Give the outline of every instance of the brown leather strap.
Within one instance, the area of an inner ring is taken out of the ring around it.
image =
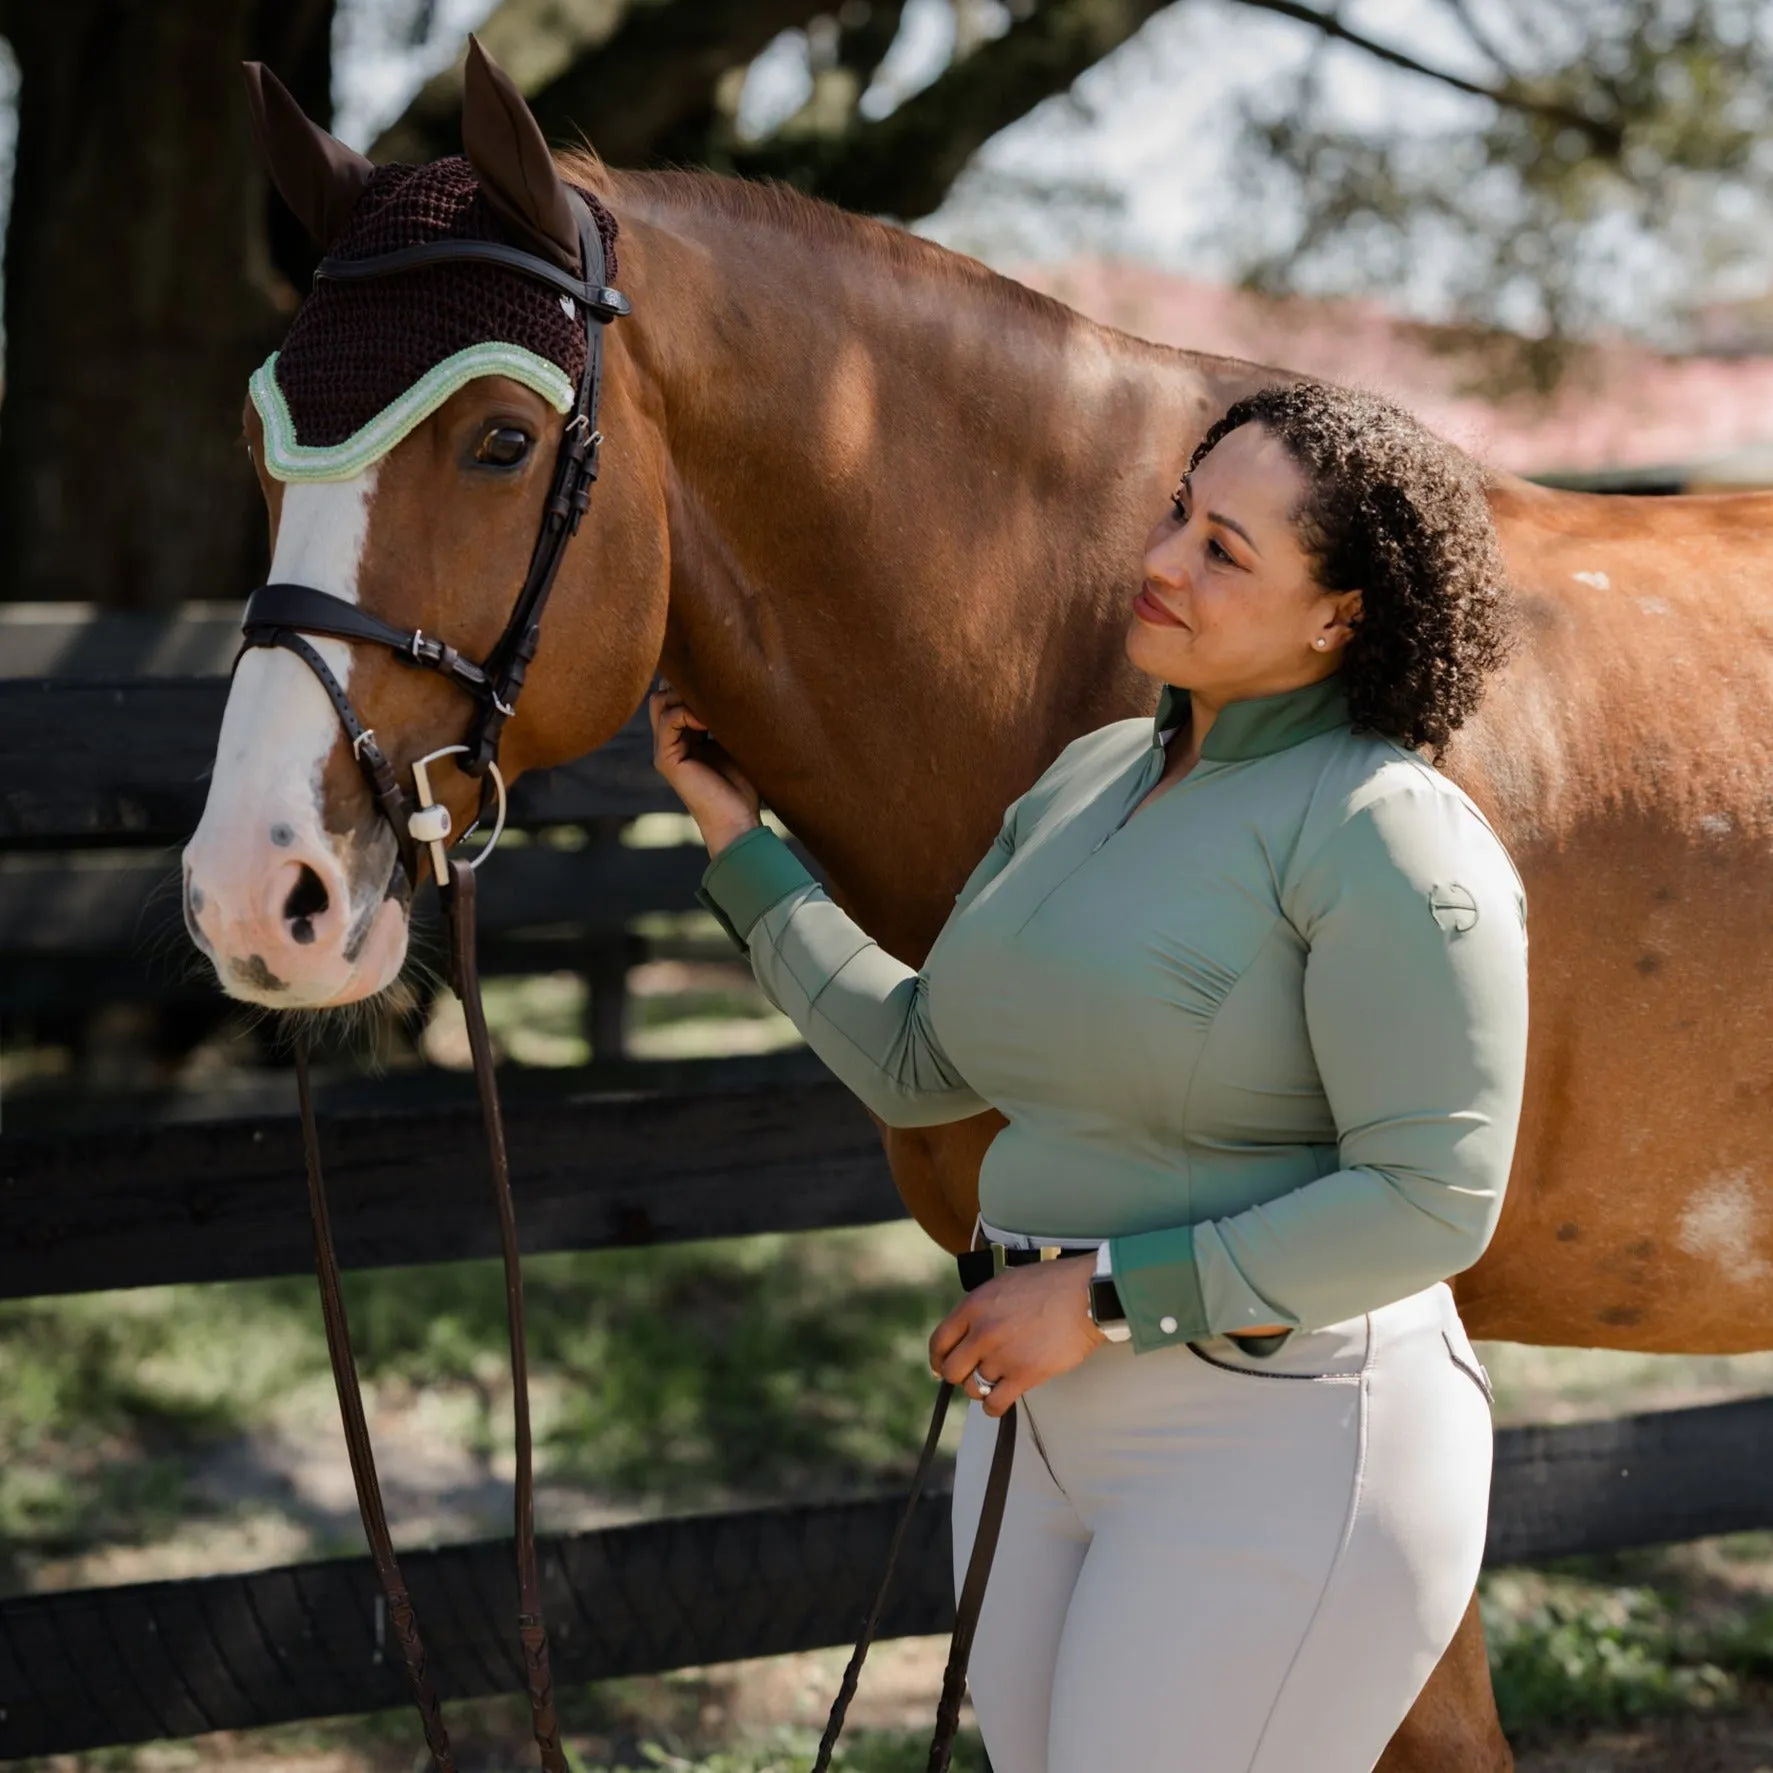
[[[955,1388],[945,1381],[940,1384],[925,1441],[914,1472],[908,1496],[891,1541],[882,1580],[846,1668],[818,1748],[813,1773],[827,1772],[865,1661],[879,1625],[912,1519],[935,1457],[946,1416]]]
[[[298,1030],[295,1047],[295,1066],[301,1115],[317,1272],[326,1336],[360,1514],[387,1605],[389,1622],[402,1656],[436,1773],[455,1773],[455,1764],[412,1608],[393,1549],[366,1424],[325,1193],[310,1087],[306,1035]]]
[[[534,1534],[533,1469],[522,1279],[503,1125],[476,966],[474,875],[465,863],[452,859],[444,903],[450,926],[452,980],[463,1004],[491,1163],[491,1180],[504,1262],[513,1381],[516,1453],[515,1548],[519,1598],[518,1621],[536,1738],[544,1773],[570,1773],[560,1742],[553,1697]],[[298,1033],[294,1052],[323,1319],[361,1517],[436,1773],[457,1773],[412,1607],[393,1550],[365,1419],[325,1193],[304,1036]]]
[[[569,1773],[561,1746],[552,1690],[534,1530],[532,1447],[522,1275],[500,1101],[478,979],[475,943],[476,876],[466,862],[452,857],[444,900],[450,928],[452,982],[462,1003],[491,1162],[491,1180],[504,1266],[512,1375],[516,1459],[514,1529],[519,1598],[519,1634],[523,1646],[534,1733],[545,1773]]]
[[[1013,1404],[1000,1420],[967,1573],[961,1587],[926,1773],[947,1773],[959,1727],[959,1715],[972,1648],[1005,1511],[1017,1435],[1017,1407]],[[826,1773],[884,1609],[918,1500],[933,1463],[954,1386],[944,1381],[939,1388],[926,1439],[889,1550],[883,1578],[839,1686],[811,1773]]]
[[[1018,1407],[1012,1403],[1001,1418],[969,1562],[956,1607],[956,1618],[926,1773],[947,1773],[959,1724],[959,1714],[966,1683],[968,1665],[1006,1505],[1017,1436]]]

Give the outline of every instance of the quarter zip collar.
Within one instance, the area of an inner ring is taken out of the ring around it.
[[[1228,703],[1217,715],[1201,749],[1202,761],[1234,761],[1263,757],[1282,751],[1322,734],[1350,724],[1346,693],[1339,671],[1322,680],[1291,691]],[[1192,716],[1190,692],[1166,684],[1162,692],[1154,723],[1154,743],[1160,744],[1164,732],[1188,725]]]

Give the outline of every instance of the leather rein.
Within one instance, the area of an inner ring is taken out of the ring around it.
[[[449,262],[492,262],[567,295],[585,320],[586,360],[564,428],[543,519],[525,578],[500,639],[479,663],[436,637],[400,628],[314,586],[273,582],[255,589],[245,606],[243,650],[273,646],[293,653],[313,672],[332,704],[378,809],[393,831],[408,892],[418,884],[421,848],[428,850],[450,932],[450,983],[462,1002],[488,1149],[506,1285],[516,1456],[514,1534],[521,1639],[535,1736],[544,1773],[568,1773],[553,1697],[534,1530],[533,1465],[521,1268],[502,1116],[477,974],[474,871],[491,853],[505,822],[505,788],[497,763],[499,744],[539,645],[540,624],[566,550],[586,512],[598,473],[603,329],[632,310],[622,293],[605,285],[604,245],[588,203],[568,188],[580,236],[582,280],[523,250],[485,241],[434,241],[357,260],[323,259],[315,277],[355,281]],[[363,1406],[324,1183],[305,1035],[297,1034],[295,1064],[322,1315],[359,1508],[383,1596],[377,1623],[378,1655],[385,1624],[399,1649],[436,1773],[457,1772],[413,1607],[393,1548]],[[477,709],[465,740],[415,760],[410,793],[322,655],[306,637],[314,635],[382,646],[410,666],[437,673],[472,697]],[[931,1773],[947,1770],[958,1728],[969,1654],[1006,1502],[1018,1428],[1014,1405],[1000,1421],[982,1511],[960,1596],[928,1766]],[[825,1773],[884,1609],[921,1492],[932,1469],[953,1386],[938,1389],[933,1416],[877,1594],[840,1685],[816,1759],[815,1773]],[[479,818],[497,812],[491,838],[472,863],[446,856],[451,816],[432,794],[426,766],[452,754],[461,772],[484,780]],[[970,1288],[989,1275],[963,1256],[962,1281]]]

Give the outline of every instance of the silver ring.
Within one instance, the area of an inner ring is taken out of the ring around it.
[[[969,1377],[977,1387],[979,1398],[983,1398],[989,1396],[999,1382],[986,1379],[976,1366]]]

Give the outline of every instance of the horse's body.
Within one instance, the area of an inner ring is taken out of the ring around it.
[[[840,255],[761,199],[696,200],[686,180],[634,179],[618,188],[636,270],[685,252],[686,210],[703,234],[704,284],[664,322],[639,284],[636,329],[665,393],[672,467],[672,585],[662,664],[826,867],[838,896],[887,948],[915,963],[1010,800],[1075,733],[1152,705],[1120,655],[1138,547],[1205,420],[1274,371],[1142,345],[952,268],[915,246]],[[1550,492],[1499,476],[1492,500],[1526,618],[1521,652],[1445,761],[1495,823],[1526,878],[1532,939],[1533,1048],[1518,1159],[1501,1228],[1486,1257],[1455,1284],[1474,1335],[1691,1353],[1773,1347],[1773,1174],[1773,992],[1764,897],[1773,824],[1773,607],[1773,496],[1636,500]],[[956,1248],[972,1227],[972,1172],[989,1127],[888,1135],[906,1198],[933,1236]],[[722,338],[741,308],[746,338]]]
[[[566,760],[611,736],[661,667],[821,862],[840,900],[892,953],[918,962],[1009,803],[1073,735],[1154,704],[1120,651],[1142,541],[1201,431],[1233,398],[1280,372],[1151,346],[1100,327],[932,246],[785,196],[685,174],[616,174],[575,159],[570,176],[603,192],[621,224],[621,281],[635,309],[609,336],[604,482],[566,566],[506,756],[513,770]],[[1773,1347],[1773,1197],[1773,985],[1762,980],[1773,606],[1753,575],[1773,539],[1773,498],[1620,500],[1551,493],[1499,476],[1492,502],[1527,615],[1523,647],[1446,763],[1493,820],[1525,876],[1532,944],[1532,1037],[1526,1110],[1505,1213],[1490,1251],[1453,1285],[1474,1336],[1633,1349],[1723,1351]],[[256,654],[242,664],[191,869],[205,942],[230,988],[264,1003],[294,1003],[331,937],[267,955],[277,883],[297,864],[319,870],[359,948],[350,984],[315,986],[338,1001],[386,983],[388,851],[324,700],[295,661]],[[443,437],[468,389],[336,503],[350,537],[327,548],[326,509],[306,500],[303,562],[384,616],[475,648],[497,634],[540,498],[506,512],[451,499]],[[1474,1613],[1383,1765],[1473,1773],[1505,1765]],[[971,1231],[978,1160],[998,1123],[886,1134],[894,1176],[919,1222],[950,1249]],[[463,712],[445,687],[335,647],[353,694],[399,765],[456,735]],[[259,829],[271,803],[298,813],[294,846]],[[294,761],[283,769],[252,738],[269,729]],[[453,785],[458,817],[475,787]]]

